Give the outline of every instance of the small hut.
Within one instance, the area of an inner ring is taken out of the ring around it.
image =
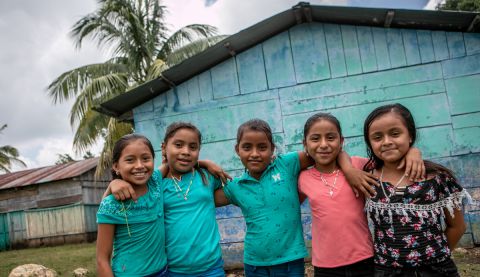
[[[30,246],[53,245],[74,242],[93,241],[96,237],[96,212],[102,196],[108,184],[108,174],[99,180],[95,180],[94,175],[97,164],[98,158],[71,162],[64,164],[26,170],[0,175],[0,250]]]

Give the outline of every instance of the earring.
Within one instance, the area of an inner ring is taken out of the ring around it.
[[[119,176],[120,175],[119,171],[114,172],[117,173],[115,174]]]

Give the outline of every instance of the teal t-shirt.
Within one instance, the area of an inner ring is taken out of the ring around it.
[[[165,249],[165,235],[163,206],[162,179],[160,172],[155,170],[148,182],[148,190],[146,194],[140,197],[136,203],[130,200],[124,202],[115,200],[112,194],[103,199],[97,213],[97,223],[102,224],[115,224],[115,232],[111,267],[115,276],[143,276],[152,274],[158,272],[167,265],[167,261]]]
[[[249,265],[260,266],[276,265],[305,257],[308,254],[304,242],[300,206],[297,188],[297,180],[300,169],[299,157],[295,151],[284,155],[279,155],[265,170],[258,181],[247,173],[229,183],[224,189],[225,194],[231,203],[240,207],[245,218],[247,229],[244,244],[244,262]]]
[[[203,272],[209,269],[215,265],[221,257],[220,236],[216,220],[216,214],[214,200],[214,190],[221,186],[221,182],[205,171],[204,171],[208,184],[203,184],[201,176],[197,170],[193,175],[189,173],[183,175],[181,181],[177,181],[179,188],[175,185],[174,179],[165,178],[163,181],[166,239],[166,249],[169,271],[185,274],[194,274]]]

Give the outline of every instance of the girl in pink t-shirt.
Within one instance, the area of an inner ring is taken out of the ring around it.
[[[312,217],[312,260],[315,276],[373,276],[373,247],[371,235],[368,226],[364,206],[365,199],[363,197],[357,198],[348,184],[344,174],[337,163],[337,158],[342,150],[343,138],[339,121],[332,114],[319,113],[310,117],[305,123],[303,144],[307,153],[315,162],[315,166],[301,173],[298,182],[299,194],[302,202],[308,196],[310,204]],[[410,173],[411,178],[419,178],[425,174],[420,151],[410,148],[404,162],[398,168],[402,168],[405,163],[405,171]],[[368,159],[357,157],[352,157],[352,164],[354,168],[361,170]]]
[[[324,113],[318,113],[309,118],[305,124],[304,133],[304,146],[307,154],[315,160],[315,166],[300,173],[298,183],[299,193],[302,201],[308,196],[312,217],[312,261],[315,276],[373,276],[373,246],[364,209],[364,198],[355,196],[344,175],[337,164],[337,156],[342,151],[343,138],[339,121],[332,115]],[[365,159],[352,157],[352,165],[356,168],[361,169],[366,161]]]

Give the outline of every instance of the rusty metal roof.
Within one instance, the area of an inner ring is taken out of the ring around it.
[[[310,22],[317,22],[371,26],[376,27],[439,30],[462,32],[480,32],[480,13],[452,11],[408,10],[403,9],[324,6],[311,5],[305,2],[300,2],[292,8],[264,20],[248,28],[228,37],[215,45],[175,66],[163,71],[161,77],[141,85],[127,92],[101,104],[96,110],[107,115],[125,120],[131,120],[131,110],[137,106],[167,91],[177,85],[229,58],[295,25]]]
[[[0,175],[0,190],[18,187],[22,187],[35,184],[38,184],[55,181],[72,178],[80,175],[96,167],[99,159],[98,157],[80,161],[76,161],[63,164],[31,169]]]

